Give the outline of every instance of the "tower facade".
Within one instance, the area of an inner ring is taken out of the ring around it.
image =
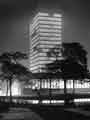
[[[33,19],[30,25],[30,70],[33,72],[42,72],[42,68],[46,65],[44,64],[50,63],[56,58],[52,57],[51,59],[49,58],[48,58],[46,53],[47,53],[49,49],[55,47],[55,45],[60,45],[62,42],[62,35],[61,37],[62,31],[62,14],[58,13],[50,12],[51,13],[47,12],[38,12],[33,18]]]
[[[46,53],[47,53],[49,49],[62,44],[62,26],[63,22],[62,13],[54,12],[38,12],[33,18],[29,28],[30,34],[30,71],[35,72],[43,72],[42,69],[45,65],[46,64],[51,63],[51,62],[56,59],[54,57],[50,58],[48,58]],[[59,92],[57,89],[57,94],[64,93],[64,81],[62,80],[57,80],[53,79],[51,82],[51,86],[50,83],[50,81],[48,80],[43,79],[40,86],[40,80],[39,82],[36,78],[34,81],[33,79],[34,85],[33,84],[32,89],[36,89],[44,88],[49,89],[47,88],[55,89],[59,88],[60,90]],[[89,83],[85,83],[81,84],[78,80],[76,82],[75,80],[74,90],[75,88],[75,93],[88,93],[89,88],[90,90],[90,85]],[[67,86],[67,91],[68,93],[72,93],[73,91],[73,80],[68,80],[67,83],[66,88]],[[54,94],[55,94],[55,92],[51,93]],[[62,92],[61,90],[62,88]],[[61,57],[62,59],[62,56]]]

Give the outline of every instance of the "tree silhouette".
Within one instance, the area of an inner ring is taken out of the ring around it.
[[[62,54],[64,58],[65,59],[69,59],[67,58],[72,59],[78,63],[82,65],[84,65],[82,66],[87,68],[87,52],[81,44],[76,42],[72,42],[74,43],[64,43],[62,44],[62,48],[65,48],[62,50]]]
[[[62,49],[61,45],[56,45],[56,46],[49,49],[46,54],[48,55],[46,56],[50,58],[51,57],[55,58],[55,62],[56,61],[61,57],[61,52],[60,52]]]
[[[68,62],[69,65],[65,68],[69,70],[66,71],[71,71],[70,72],[67,73],[69,74],[71,72],[71,73],[73,80],[73,93],[74,91],[74,84],[76,79],[76,75],[78,75],[78,79],[80,80],[85,79],[85,73],[88,73],[87,66],[87,52],[84,48],[80,43],[75,42],[73,43],[63,43],[62,46],[64,48],[62,52],[62,54],[64,58],[65,59],[67,60],[63,62]]]
[[[18,55],[16,54],[17,52],[15,52],[11,53],[13,52],[8,53],[10,52],[6,52],[2,54],[1,53],[0,60],[1,65],[2,63],[1,70],[2,72],[0,76],[2,79],[7,79],[8,82],[7,83],[9,82],[10,96],[10,102],[12,102],[12,90],[11,89],[13,77],[16,76],[18,79],[23,80],[23,78],[25,78],[24,81],[27,77],[28,80],[30,76],[29,72],[30,73],[28,69],[22,65],[17,62],[17,58],[19,60],[23,59],[27,59],[26,58],[27,55],[24,53],[25,54],[18,52]]]
[[[17,51],[15,52],[6,52],[2,53],[0,57],[0,61],[7,61],[11,62],[18,63],[19,61],[25,59],[23,60],[28,59],[28,55],[26,53],[22,53],[22,52]]]
[[[50,73],[60,73],[60,78],[62,77],[63,80],[64,78],[64,91],[65,97],[67,93],[66,83],[67,85],[67,80],[72,79],[73,79],[73,89],[74,87],[74,81],[77,80],[82,80],[88,77],[89,78],[90,78],[88,73],[89,73],[87,66],[87,52],[84,48],[80,43],[62,43],[62,47],[59,48],[61,49],[58,48],[58,52],[56,51],[55,50],[56,48],[53,48],[53,50],[52,49],[48,51],[47,56],[50,57],[56,57],[55,61],[51,62],[53,63],[46,64],[46,71]],[[60,54],[62,55],[62,59],[57,59],[60,58]],[[73,91],[74,93],[74,88]],[[64,101],[67,102],[66,100]],[[66,99],[66,97],[64,98]],[[54,50],[54,53],[53,51]]]

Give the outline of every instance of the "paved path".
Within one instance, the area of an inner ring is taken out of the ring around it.
[[[79,114],[84,115],[82,116],[90,117],[90,111],[86,110],[83,110],[79,108],[68,108],[64,110],[66,111],[73,112]]]
[[[32,110],[25,108],[27,109],[23,108],[10,108],[8,112],[6,113],[1,113],[0,116],[2,116],[2,118],[0,120],[43,120],[39,117],[41,116],[39,116],[35,113],[31,111]]]
[[[8,112],[4,113],[0,113],[0,116],[2,116],[2,118],[0,118],[0,120],[90,120],[90,111],[83,110],[79,108],[65,108],[61,109],[58,107],[45,107],[37,106],[39,107],[35,107],[33,110],[33,111],[31,109],[19,107],[20,108],[11,107]],[[34,110],[36,112],[33,112]],[[41,114],[42,118],[40,116]]]

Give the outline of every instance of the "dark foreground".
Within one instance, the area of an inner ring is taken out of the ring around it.
[[[90,120],[90,105],[86,105],[78,107],[67,106],[53,105],[19,105],[21,104],[13,105],[13,104],[11,105],[3,103],[1,104],[0,105],[0,120]]]

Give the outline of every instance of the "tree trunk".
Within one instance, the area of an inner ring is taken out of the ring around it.
[[[8,87],[9,89],[8,84],[8,79],[7,81],[7,85],[6,96],[8,96]]]
[[[40,88],[38,94],[39,98],[39,102],[40,104],[42,100],[41,99],[41,92],[40,94],[42,87],[42,79],[40,77]]]
[[[50,85],[49,92],[50,102],[51,104],[51,94],[52,96],[51,91],[51,78],[50,81]]]
[[[73,78],[73,96],[75,92],[75,80]]]
[[[10,77],[9,81],[10,93],[10,103],[12,103],[12,77]]]
[[[65,78],[64,81],[64,103],[67,104],[68,103],[67,98],[67,89],[66,85],[67,83]]]
[[[72,102],[74,105],[74,100],[75,88],[75,80],[73,78],[73,97]]]

